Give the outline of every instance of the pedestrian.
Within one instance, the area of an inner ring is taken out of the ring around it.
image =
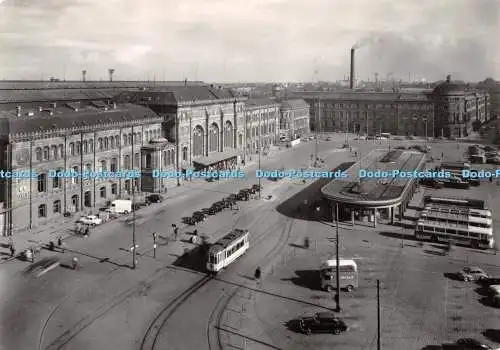
[[[174,230],[174,237],[176,241],[178,238],[179,231],[178,227],[175,227]]]
[[[16,252],[16,250],[13,244],[11,244],[10,247],[10,253],[11,257],[14,257]]]
[[[88,237],[90,233],[90,231],[89,227],[88,225],[85,229],[85,233],[83,234],[85,234],[85,238],[89,238]]]
[[[78,259],[75,257],[73,257],[72,262],[72,267],[74,270],[78,269]]]
[[[261,268],[259,267],[257,267],[255,271],[255,272],[254,276],[256,280],[260,281],[261,277],[262,277],[261,274]]]
[[[198,231],[196,228],[193,232],[193,235],[196,236],[198,235]]]
[[[54,251],[55,249],[55,245],[53,241],[50,241],[49,244],[49,250]]]

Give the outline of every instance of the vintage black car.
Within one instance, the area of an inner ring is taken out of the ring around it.
[[[197,222],[201,222],[205,220],[206,216],[205,214],[200,211],[197,211],[193,213],[192,218]]]
[[[456,347],[454,347],[458,350],[492,350],[494,349],[490,346],[485,344],[475,339],[471,338],[461,338],[463,339],[459,339],[456,343]]]
[[[183,223],[189,225],[194,225],[196,224],[196,220],[192,217],[183,217],[182,220]]]
[[[444,186],[449,188],[464,189],[469,189],[470,187],[470,183],[466,181],[464,181],[460,178],[453,177],[445,179],[444,184]]]
[[[496,285],[500,285],[500,278],[490,277],[486,278],[485,278],[478,281],[479,284],[486,286]]]
[[[317,333],[328,333],[339,334],[349,329],[345,322],[339,318],[334,314],[330,312],[320,312],[310,317],[304,317],[299,320],[299,329],[306,334]]]
[[[161,195],[157,194],[153,194],[146,197],[146,203],[148,204],[157,203],[161,203],[164,199]]]
[[[423,178],[420,180],[420,184],[423,186],[439,189],[444,187],[444,183],[434,178]]]
[[[237,196],[237,200],[244,201],[248,201],[250,197],[250,191],[247,189],[243,189],[239,191],[239,193],[235,196]]]
[[[210,208],[204,208],[200,210],[201,212],[207,216],[208,215],[213,215],[211,214],[210,213]]]
[[[216,212],[221,212],[225,207],[224,203],[221,201],[217,201],[219,202],[215,202],[212,206],[212,208],[214,208]]]

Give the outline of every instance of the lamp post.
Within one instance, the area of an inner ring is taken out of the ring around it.
[[[259,172],[261,169],[261,114],[259,113],[258,132],[259,133],[258,138],[258,166]],[[259,191],[258,190],[259,201],[261,198],[261,177],[258,177],[258,181]]]
[[[336,303],[336,312],[341,312],[340,299],[340,271],[339,264],[340,266],[339,247],[339,212],[338,203],[335,204],[336,216],[335,214],[336,220],[336,295],[335,299]]]
[[[425,141],[426,151],[428,148],[428,118],[426,117],[424,117],[423,120],[425,124]]]
[[[132,217],[133,222],[132,229],[132,256],[133,260],[132,265],[132,269],[136,270],[136,252],[137,248],[136,239],[136,216],[135,199],[136,181],[135,177],[131,179],[132,187],[132,211],[133,219]],[[134,150],[134,144],[135,140],[134,133],[134,129],[132,126],[132,144],[131,167],[134,172],[134,161],[135,157]]]

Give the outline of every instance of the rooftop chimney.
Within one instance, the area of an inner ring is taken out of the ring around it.
[[[354,89],[355,85],[355,49],[353,48],[351,49],[350,60],[350,89]]]
[[[113,75],[115,71],[115,69],[108,69],[109,79],[110,82],[114,81],[113,80]]]
[[[449,83],[451,82],[451,75],[447,75],[446,78],[446,82]]]
[[[21,115],[21,106],[17,106],[16,108],[17,116],[20,117]]]
[[[86,70],[82,70],[82,81],[85,82],[86,82],[86,75],[87,71]]]

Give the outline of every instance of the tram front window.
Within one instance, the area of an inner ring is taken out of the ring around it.
[[[211,254],[209,256],[209,263],[213,264],[217,264],[217,259],[215,255]]]

